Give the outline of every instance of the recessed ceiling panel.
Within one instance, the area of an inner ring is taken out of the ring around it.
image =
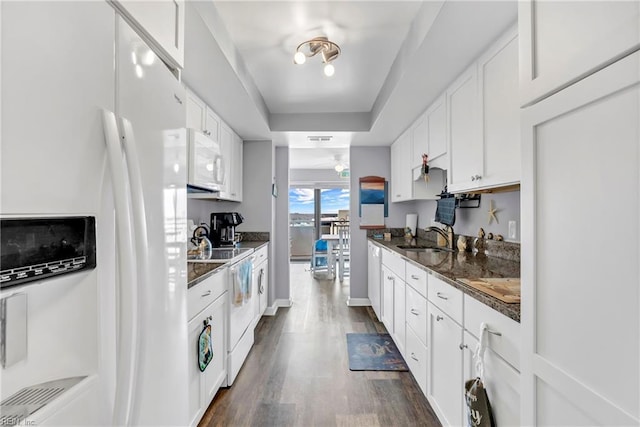
[[[370,111],[394,60],[422,3],[418,1],[308,1],[216,1],[215,4],[230,36],[245,62],[271,113],[305,113],[366,112]],[[342,53],[334,62],[335,74],[332,78],[324,76],[322,60],[319,55],[307,59],[305,64],[297,65],[292,62],[297,45],[316,36],[325,36],[340,45]]]

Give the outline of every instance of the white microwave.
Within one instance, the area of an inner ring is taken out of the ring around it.
[[[220,192],[225,184],[225,165],[220,142],[212,139],[200,131],[193,129],[188,129],[188,188],[189,192]]]

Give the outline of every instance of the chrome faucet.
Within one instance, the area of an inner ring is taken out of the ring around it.
[[[454,243],[454,232],[452,227],[447,225],[444,230],[438,227],[432,226],[426,228],[425,231],[430,232],[428,231],[433,231],[437,233],[445,239],[446,243],[446,247],[452,250],[455,250]]]

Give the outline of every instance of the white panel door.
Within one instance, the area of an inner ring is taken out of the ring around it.
[[[411,146],[412,147],[411,152],[410,164],[412,169],[422,165],[422,154],[429,153],[428,138],[428,124],[426,115],[422,114],[414,123],[411,128],[412,141]]]
[[[378,319],[381,319],[381,251],[378,246],[368,241],[368,296],[372,307]]]
[[[567,414],[581,414],[576,423],[618,425],[638,424],[640,417],[640,285],[640,274],[638,268],[640,232],[640,53],[635,53],[525,110],[522,115],[523,139],[522,220],[523,242],[531,242],[522,246],[522,334],[523,424],[561,424],[568,420]],[[583,241],[588,232],[588,244],[576,246],[576,242]],[[589,232],[600,228],[619,232]]]
[[[410,158],[411,154],[411,131],[407,130],[392,144],[391,149],[391,200],[394,202],[403,201],[411,199],[412,194]]]
[[[394,282],[394,331],[393,335],[394,341],[400,352],[403,356],[405,355],[406,337],[406,323],[405,316],[406,318],[405,307],[405,291],[406,285],[404,281],[398,278]]]
[[[186,127],[198,130],[209,136],[206,130],[205,123],[205,118],[206,106],[202,100],[190,90],[186,88]]]
[[[210,108],[206,107],[205,111],[204,126],[204,133],[208,135],[209,137],[215,141],[220,141],[220,119],[214,111]]]
[[[640,2],[615,0],[607,1],[566,1],[522,0],[518,3],[520,45],[520,88],[521,106],[529,105],[561,89],[617,60],[640,46]]]

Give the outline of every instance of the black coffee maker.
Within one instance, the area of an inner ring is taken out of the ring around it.
[[[240,213],[236,212],[215,212],[211,214],[210,231],[209,236],[212,243],[213,247],[235,246],[235,228],[242,223],[244,219]]]

